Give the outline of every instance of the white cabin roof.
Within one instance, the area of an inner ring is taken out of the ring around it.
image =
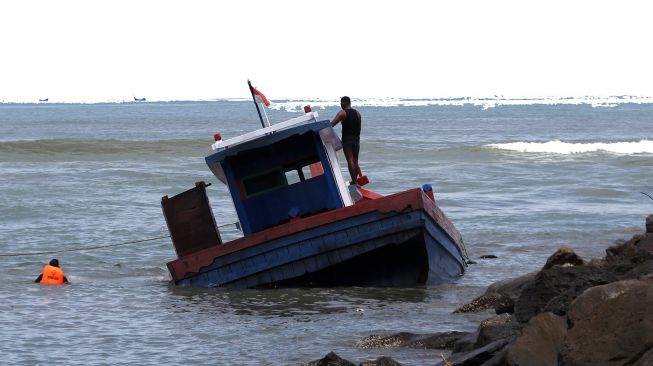
[[[221,140],[216,142],[211,146],[214,151],[218,150],[222,150],[245,142],[250,141],[269,134],[293,127],[302,123],[309,121],[316,121],[319,116],[318,112],[310,112],[301,116],[266,127],[225,140]]]

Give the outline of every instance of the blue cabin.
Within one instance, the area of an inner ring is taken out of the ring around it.
[[[229,189],[243,232],[245,236],[288,222],[294,218],[310,216],[319,213],[349,206],[353,203],[339,165],[336,154],[337,150],[341,149],[341,143],[331,127],[329,120],[318,121],[318,112],[309,112],[302,116],[248,133],[229,140],[219,140],[212,146],[214,153],[206,157],[206,162],[212,171]]]

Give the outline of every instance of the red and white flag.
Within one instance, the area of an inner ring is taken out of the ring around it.
[[[254,87],[250,85],[251,90],[252,94],[254,97],[255,101],[259,103],[263,103],[264,105],[269,107],[270,105],[270,101],[265,97],[266,96]]]

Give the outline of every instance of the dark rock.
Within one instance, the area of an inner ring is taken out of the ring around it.
[[[632,366],[653,366],[653,347],[651,347],[634,363],[633,362]]]
[[[362,362],[359,366],[401,366],[401,364],[389,357],[380,357],[373,361],[366,361]]]
[[[649,309],[653,308],[653,276],[647,276],[641,279],[620,281],[588,289],[572,303],[568,316],[571,324],[560,352],[561,365],[614,365],[653,364],[652,354],[653,340],[653,312]]]
[[[646,217],[646,233],[653,234],[653,214]]]
[[[551,268],[556,265],[573,265],[571,266],[583,265],[584,263],[583,259],[579,256],[571,249],[567,247],[561,247],[549,257],[543,269],[547,269]]]
[[[494,259],[499,258],[495,255],[489,254],[491,255],[483,255],[478,258],[482,259]]]
[[[351,362],[341,358],[336,354],[334,352],[330,352],[323,358],[319,360],[312,361],[308,363],[304,364],[304,366],[357,366]]]
[[[497,301],[495,307],[495,311],[498,315],[506,313],[509,314],[513,314],[514,312],[514,307],[515,301],[510,298],[506,296],[501,296]]]
[[[498,302],[502,297],[502,295],[497,293],[487,293],[482,295],[463,305],[454,311],[454,313],[459,313],[476,312],[491,309],[495,309]]]
[[[378,349],[387,348],[401,347],[407,344],[411,343],[416,340],[419,336],[415,334],[406,332],[399,333],[387,336],[377,335],[371,335],[355,343],[355,346],[359,348],[366,348],[370,349],[374,348]]]
[[[429,349],[452,349],[456,341],[470,334],[469,332],[462,332],[453,331],[432,335],[427,337],[416,341],[411,345],[412,348]]]
[[[468,352],[474,349],[476,345],[479,333],[478,331],[477,331],[462,337],[454,342],[452,349],[454,353]]]
[[[620,280],[629,279],[636,279],[648,275],[653,274],[653,259],[648,259],[643,262],[635,265],[632,269],[627,272],[619,277]]]
[[[494,354],[494,356],[490,359],[482,363],[480,366],[502,366],[506,365],[506,357],[510,347],[510,345],[508,345]]]
[[[538,272],[532,272],[525,275],[520,276],[515,278],[498,281],[490,285],[487,289],[485,293],[488,294],[497,293],[501,295],[505,296],[515,301],[518,299],[524,286],[529,283],[534,279]]]
[[[647,234],[639,234],[633,236],[631,239],[625,242],[617,244],[606,249],[606,259],[608,262],[612,260],[617,260],[621,257],[628,257],[641,252],[653,253],[653,235]]]
[[[449,359],[449,363],[454,366],[479,366],[492,359],[509,343],[507,339],[501,339],[486,345],[483,347],[475,349],[470,352],[462,354],[454,355]],[[437,365],[439,366],[443,366],[447,364],[443,361]]]
[[[628,241],[609,247],[606,251],[606,256],[600,267],[614,273],[618,276],[624,276],[629,272],[633,270],[641,264],[653,259],[653,235],[647,234],[643,235],[636,235]],[[632,278],[632,275],[629,276],[622,278]]]
[[[523,325],[516,320],[514,316],[507,314],[503,314],[492,318],[484,320],[480,323],[478,330],[478,336],[476,341],[475,348],[482,347],[495,341],[502,339],[507,339],[511,341],[518,336],[521,332]]]
[[[566,318],[555,315],[551,313],[542,313],[533,317],[523,329],[521,334],[512,344],[507,352],[506,359],[506,365],[528,365],[537,366],[556,365],[559,351],[567,331],[567,325]]]
[[[374,335],[369,336],[355,343],[358,348],[386,348],[403,347],[425,349],[452,349],[456,341],[469,334],[468,332],[449,331],[451,332],[445,332],[426,335],[420,335],[404,332],[388,336]]]
[[[533,316],[545,311],[552,311],[559,315],[564,315],[573,299],[583,292],[587,288],[612,282],[617,280],[616,276],[609,272],[600,268],[585,266],[563,267],[558,266],[540,271],[533,280],[525,285],[519,298],[515,303],[515,316],[519,322],[526,322]]]

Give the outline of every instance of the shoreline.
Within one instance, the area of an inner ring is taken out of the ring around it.
[[[482,321],[474,332],[453,331],[422,335],[403,332],[389,335],[371,335],[355,343],[356,348],[387,349],[390,356],[355,363],[341,358],[332,352],[321,359],[308,362],[303,366],[344,365],[379,366],[402,365],[390,357],[394,348],[412,348],[433,349],[443,360],[437,366],[472,365],[492,366],[507,365],[626,365],[640,366],[653,364],[653,313],[649,312],[653,305],[653,214],[646,217],[644,233],[635,235],[628,240],[620,240],[605,250],[606,256],[585,260],[568,247],[561,247],[549,257],[541,270],[498,281],[488,286],[484,294],[459,307],[452,314],[472,312],[494,311],[496,315]]]

